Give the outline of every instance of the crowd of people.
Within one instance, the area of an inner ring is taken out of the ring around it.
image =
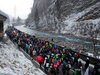
[[[78,61],[78,60],[80,57],[80,55],[78,51],[74,54],[71,49],[66,48],[68,47],[63,47],[63,48],[59,46],[58,46],[55,44],[53,44],[46,40],[42,40],[33,36],[20,31],[15,28],[11,26],[9,26],[6,30],[5,32],[13,42],[18,44],[18,48],[20,49],[21,48],[32,57],[32,60],[36,60],[37,55],[38,56],[42,56],[43,57],[43,61],[41,62],[40,63],[40,69],[42,64],[43,65],[46,73],[48,74],[46,75],[57,75],[59,73],[59,69],[61,69],[58,67],[62,66],[62,73],[64,74],[68,73],[66,74],[69,75],[69,70],[71,69],[75,70],[74,71],[73,75],[81,75],[81,69],[82,65],[81,61]],[[90,62],[88,57],[85,65],[85,69],[84,67],[85,71],[89,66],[89,64]]]

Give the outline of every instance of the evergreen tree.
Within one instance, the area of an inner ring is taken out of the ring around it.
[[[17,22],[20,22],[21,20],[21,19],[18,15]]]

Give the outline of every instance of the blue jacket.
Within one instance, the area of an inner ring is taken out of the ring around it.
[[[62,70],[64,65],[64,64],[68,64],[64,61],[62,66]]]
[[[29,48],[27,44],[26,47],[27,50]]]
[[[34,46],[34,50],[37,50],[36,46]]]
[[[54,46],[55,50],[57,47],[56,43]]]

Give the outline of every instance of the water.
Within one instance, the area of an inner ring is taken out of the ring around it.
[[[46,32],[44,32],[36,30],[32,30],[24,27],[24,25],[20,25],[22,26],[16,26],[16,28],[23,32],[24,32],[31,35],[40,36],[48,36],[49,37],[61,39],[67,41],[75,43],[82,44],[89,46],[93,46],[91,42],[86,41],[75,38],[71,37],[69,37],[62,35],[55,34]],[[100,47],[100,43],[98,43],[97,46]]]

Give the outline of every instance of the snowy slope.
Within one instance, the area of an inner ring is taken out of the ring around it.
[[[9,39],[4,43],[5,42],[0,42],[0,75],[46,75],[42,73],[44,72],[42,72],[32,64],[32,62],[26,58],[23,54],[23,53],[20,52],[12,43]]]

